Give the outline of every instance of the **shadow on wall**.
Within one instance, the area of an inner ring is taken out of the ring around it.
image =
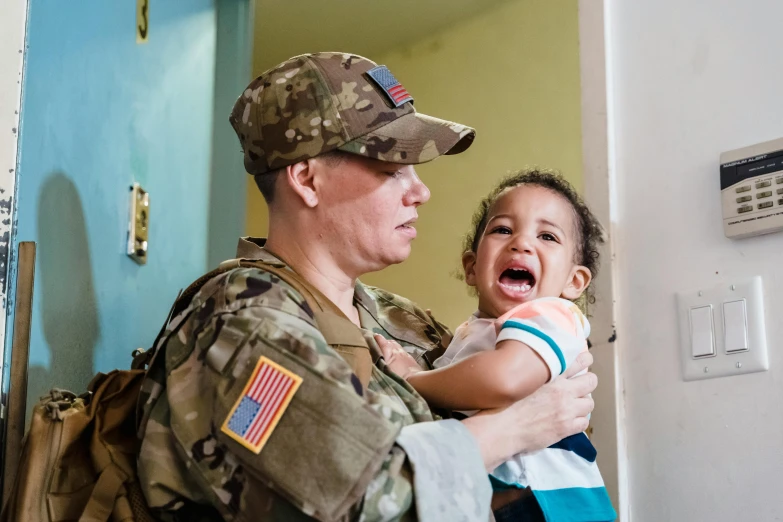
[[[38,234],[36,286],[40,288],[40,302],[38,308],[42,314],[43,333],[51,355],[49,368],[31,365],[28,376],[28,411],[41,395],[53,387],[69,389],[78,393],[83,391],[94,373],[93,356],[95,347],[100,334],[97,305],[91,266],[87,231],[81,199],[73,182],[64,173],[54,173],[45,180],[40,193],[38,205]]]

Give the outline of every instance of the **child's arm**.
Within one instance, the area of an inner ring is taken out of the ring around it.
[[[506,406],[523,398],[535,391],[549,380],[550,370],[539,355],[528,346],[516,340],[500,341],[495,350],[477,353],[443,368],[431,371],[412,371],[406,379],[424,398],[432,406],[454,410],[463,410],[486,409]]]
[[[541,358],[528,346],[516,340],[501,341],[494,350],[478,353],[446,367],[431,371],[424,371],[408,353],[397,343],[377,335],[376,340],[390,369],[405,379],[433,406],[458,410],[485,409],[505,406],[530,394],[549,379],[549,369]]]
[[[393,371],[403,377],[433,406],[457,410],[485,409],[505,406],[525,397],[562,372],[585,347],[585,339],[589,332],[589,323],[570,302],[560,299],[543,299],[524,304],[511,312],[509,317],[503,319],[495,349],[477,353],[437,370],[424,372],[406,352],[395,343],[378,339],[387,363]]]

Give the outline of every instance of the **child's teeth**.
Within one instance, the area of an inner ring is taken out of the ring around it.
[[[513,291],[520,292],[524,292],[530,290],[531,286],[529,284],[526,284],[522,285],[503,285]]]

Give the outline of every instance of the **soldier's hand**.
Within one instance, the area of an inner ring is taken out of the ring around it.
[[[375,339],[382,353],[388,367],[395,373],[406,380],[409,376],[422,371],[420,367],[413,357],[408,354],[397,341],[388,340],[376,333]]]
[[[503,409],[484,410],[462,422],[476,438],[488,471],[518,453],[527,453],[545,448],[566,437],[584,431],[588,425],[587,417],[594,407],[593,399],[589,395],[597,386],[597,377],[591,373],[576,375],[593,363],[589,352],[583,352],[565,372],[527,397]]]

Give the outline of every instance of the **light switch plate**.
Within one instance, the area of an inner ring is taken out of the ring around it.
[[[750,278],[730,280],[720,285],[677,294],[678,315],[680,326],[680,345],[683,379],[689,381],[764,371],[769,369],[762,281],[760,275]],[[715,356],[695,358],[692,354],[691,341],[690,309],[712,305],[715,349]],[[726,353],[724,318],[724,303],[736,302],[744,298],[746,305],[747,335],[748,351]]]

